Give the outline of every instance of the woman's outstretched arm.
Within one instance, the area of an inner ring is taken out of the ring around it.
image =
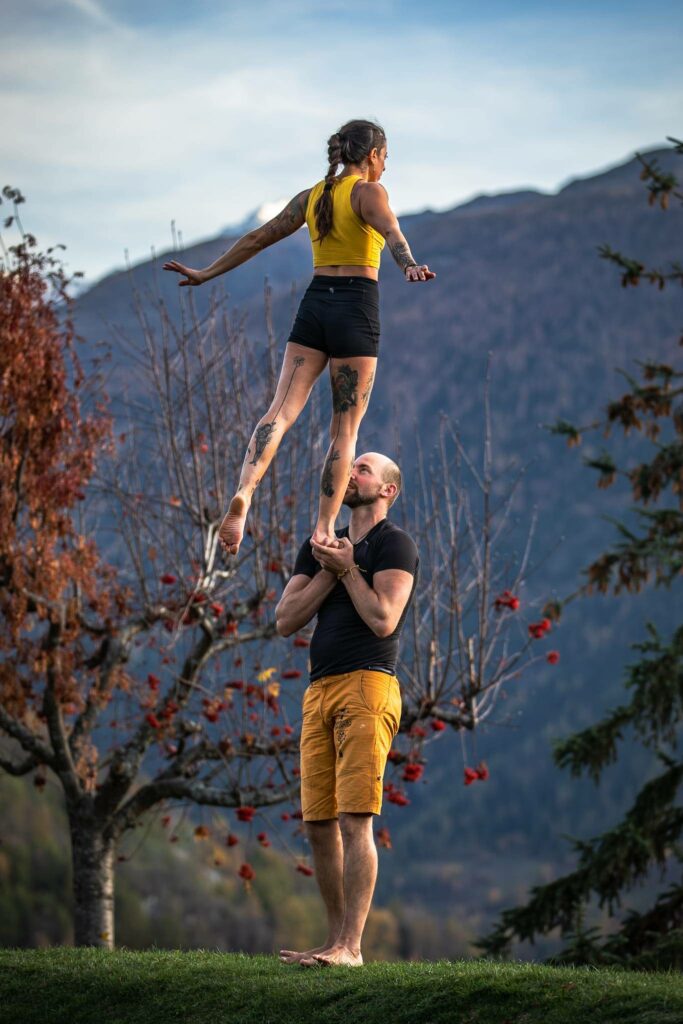
[[[426,281],[435,278],[436,274],[425,265],[419,265],[412,255],[407,241],[401,231],[397,217],[390,208],[386,191],[379,182],[367,182],[360,191],[359,198],[360,214],[364,220],[383,235],[394,259],[408,281]]]
[[[193,269],[173,260],[166,262],[162,268],[184,275],[186,279],[179,281],[179,286],[200,285],[211,279],[236,268],[269,246],[292,234],[304,224],[306,205],[310,189],[296,195],[277,216],[241,237],[235,244],[208,267],[200,270]]]

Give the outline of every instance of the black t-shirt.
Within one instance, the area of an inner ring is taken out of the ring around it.
[[[311,669],[310,678],[311,682],[323,676],[348,672],[363,668],[383,667],[394,675],[398,656],[400,634],[414,593],[419,571],[419,558],[416,545],[408,534],[385,518],[375,525],[363,539],[354,546],[354,560],[364,571],[362,577],[371,587],[375,572],[388,569],[400,569],[410,572],[414,577],[412,589],[395,630],[389,637],[378,637],[359,615],[342,581],[338,582],[318,610],[317,621],[310,648]],[[312,578],[322,568],[313,555],[309,536],[300,548],[292,575],[303,574]],[[348,537],[348,526],[335,531],[338,537]]]

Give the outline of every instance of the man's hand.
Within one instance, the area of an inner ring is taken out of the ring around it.
[[[310,543],[314,556],[321,566],[336,575],[355,564],[353,546],[347,538],[339,538],[331,545],[321,545],[315,542]]]
[[[436,277],[436,273],[429,270],[428,265],[414,265],[406,268],[405,273],[405,278],[407,282],[423,281],[427,281]]]
[[[186,279],[178,282],[180,287],[190,285],[195,286],[203,284],[208,279],[203,271],[190,268],[185,266],[174,260],[171,260],[164,264],[162,269],[172,271],[185,275]]]

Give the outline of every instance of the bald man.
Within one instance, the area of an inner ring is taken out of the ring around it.
[[[355,459],[343,503],[351,509],[349,526],[336,530],[336,540],[325,546],[306,540],[299,551],[294,570],[276,609],[277,633],[288,637],[318,615],[310,649],[310,684],[304,693],[301,741],[301,794],[303,818],[313,853],[316,877],[327,912],[328,934],[325,944],[303,952],[280,950],[281,962],[309,967],[362,964],[361,939],[374,890],[377,873],[377,853],[372,830],[373,816],[381,812],[386,757],[400,725],[402,701],[396,670],[400,635],[417,582],[419,559],[416,545],[409,535],[386,518],[401,489],[401,473],[395,461],[373,451]]]

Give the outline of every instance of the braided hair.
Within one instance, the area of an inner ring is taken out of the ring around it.
[[[332,190],[339,164],[351,164],[361,165],[373,148],[381,149],[386,143],[386,136],[381,126],[373,122],[365,120],[351,120],[344,125],[328,139],[328,170],[325,176],[325,185],[314,209],[315,220],[318,233],[317,241],[322,241],[332,228],[333,205],[332,200]]]

